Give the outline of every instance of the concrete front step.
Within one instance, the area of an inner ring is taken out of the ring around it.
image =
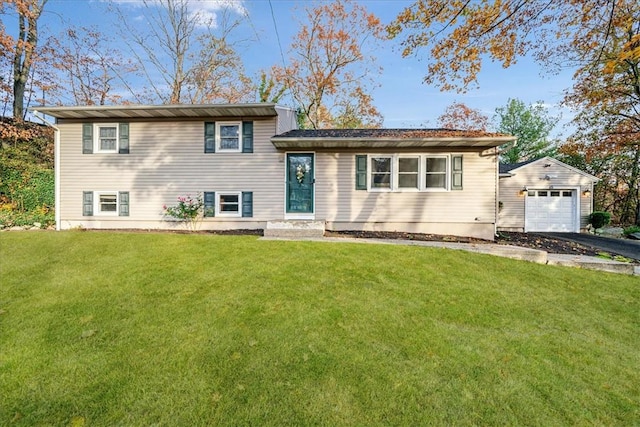
[[[273,221],[268,221],[264,233],[264,237],[271,238],[320,238],[324,236],[325,228],[325,221],[303,220],[275,220]]]

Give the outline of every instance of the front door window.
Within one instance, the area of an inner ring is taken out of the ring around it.
[[[294,214],[312,214],[314,211],[314,185],[315,181],[314,176],[314,155],[306,153],[301,154],[295,153],[291,153],[287,155],[287,179],[286,183],[287,187],[287,213]]]

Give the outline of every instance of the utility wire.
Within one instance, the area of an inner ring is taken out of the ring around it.
[[[269,0],[269,4],[273,22],[276,36],[280,53],[283,67],[286,67],[286,63],[279,34],[276,20],[273,8],[272,2],[273,1]]]

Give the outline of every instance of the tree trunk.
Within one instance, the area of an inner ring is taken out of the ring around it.
[[[13,90],[13,115],[15,119],[23,119],[25,114],[24,109],[24,99],[26,87],[33,61],[33,54],[36,48],[38,39],[38,31],[37,24],[43,8],[47,0],[36,1],[32,1],[18,8],[19,24],[19,36],[16,42],[15,52],[13,64],[13,75],[14,79]]]

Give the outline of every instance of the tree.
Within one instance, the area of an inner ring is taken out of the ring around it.
[[[57,37],[48,37],[46,44],[46,63],[51,65],[57,71],[59,86],[55,94],[51,94],[49,101],[71,102],[77,105],[102,105],[121,102],[127,90],[135,99],[135,90],[128,85],[127,78],[130,74],[136,71],[136,67],[131,60],[126,60],[119,51],[111,47],[112,40],[94,28],[72,26],[67,28]]]
[[[387,29],[390,37],[402,37],[403,56],[414,54],[423,48],[429,49],[428,74],[423,81],[435,84],[444,90],[455,89],[462,91],[475,84],[484,59],[498,60],[505,67],[512,65],[520,56],[531,54],[551,73],[566,65],[576,70],[573,87],[568,89],[565,102],[579,112],[574,122],[579,128],[563,151],[568,159],[584,158],[595,162],[603,169],[598,172],[603,181],[613,180],[613,185],[599,185],[606,193],[598,196],[619,212],[618,220],[624,222],[632,218],[640,225],[640,170],[638,148],[640,137],[640,91],[638,62],[640,58],[640,4],[635,0],[562,0],[545,2],[518,0],[489,0],[480,2],[433,0],[419,0],[403,11]]]
[[[13,102],[13,118],[22,119],[25,113],[24,103],[28,82],[31,76],[38,43],[38,21],[48,0],[1,0],[0,6],[3,10],[6,5],[10,5],[17,14],[18,20],[18,38],[14,39],[1,30],[0,35],[0,42],[5,52],[12,56]]]
[[[438,118],[438,123],[441,128],[463,130],[477,130],[486,131],[488,126],[489,118],[479,110],[471,108],[460,102],[454,102],[446,108],[444,113]]]
[[[497,132],[513,135],[518,138],[515,145],[501,147],[502,151],[500,158],[503,163],[515,163],[554,155],[556,150],[556,143],[549,139],[549,135],[560,119],[556,117],[550,117],[542,102],[527,106],[523,101],[516,99],[509,99],[506,106],[497,108],[494,118]]]
[[[560,150],[565,160],[581,166],[601,179],[597,187],[596,200],[600,209],[610,211],[617,222],[625,224],[640,224],[640,4],[618,4],[617,12],[612,18],[607,42],[600,50],[600,60],[579,67],[574,77],[574,86],[566,92],[565,102],[579,112],[574,120],[577,130]],[[576,48],[588,53],[589,46],[579,44]]]
[[[373,84],[372,77],[375,70],[375,58],[370,54],[383,29],[378,18],[369,12],[362,6],[347,0],[336,0],[330,3],[321,3],[312,8],[305,8],[307,22],[302,24],[300,30],[291,45],[289,65],[285,67],[276,66],[272,69],[274,77],[288,88],[304,119],[303,126],[314,129],[345,126],[378,127],[381,121],[380,113],[373,105],[370,89]]]
[[[424,48],[429,49],[427,74],[424,79],[425,83],[438,85],[444,90],[456,89],[462,91],[477,83],[477,76],[485,59],[498,60],[506,69],[525,54],[532,55],[539,61],[552,69],[561,66],[575,66],[599,60],[602,50],[609,40],[610,32],[615,26],[622,24],[616,18],[624,8],[635,4],[636,0],[560,0],[554,1],[490,0],[475,2],[464,0],[418,0],[410,6],[404,9],[386,29],[390,38],[401,38],[402,53],[405,57],[416,53]],[[583,47],[589,47],[587,52]]]
[[[281,100],[285,93],[287,89],[284,85],[276,81],[272,75],[267,76],[267,74],[265,71],[261,71],[260,76],[260,82],[258,86],[258,96],[259,102],[264,103],[277,103]]]
[[[130,20],[123,9],[132,5],[112,0],[113,9],[118,14],[123,27],[121,33],[133,56],[140,64],[147,86],[146,98],[151,102],[160,102],[169,104],[211,102],[216,101],[237,102],[252,96],[253,88],[244,73],[240,59],[235,52],[235,46],[230,37],[230,32],[237,27],[237,22],[229,22],[229,9],[242,13],[235,2],[195,2],[187,0],[141,0],[135,5],[142,8],[146,26]],[[227,7],[215,15],[211,7]]]

